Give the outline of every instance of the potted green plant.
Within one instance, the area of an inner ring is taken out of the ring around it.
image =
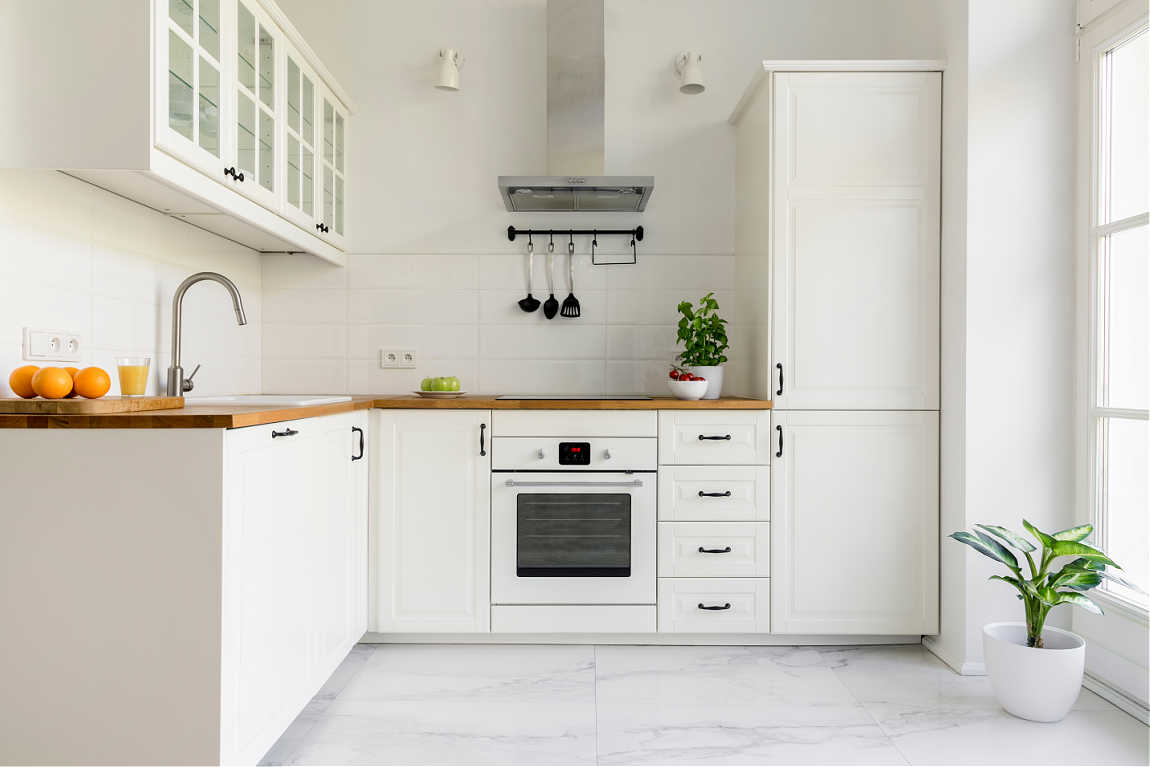
[[[1062,604],[1076,605],[1098,615],[1103,610],[1083,593],[1108,579],[1132,588],[1137,588],[1105,568],[1118,566],[1104,552],[1083,542],[1094,530],[1088,523],[1048,535],[1023,519],[1023,525],[1040,546],[1002,526],[975,524],[975,532],[954,532],[949,536],[1008,568],[1010,575],[993,575],[990,579],[1002,581],[1016,589],[1024,608],[1025,622],[994,622],[983,627],[983,647],[987,673],[998,701],[1008,712],[1025,719],[1048,722],[1062,720],[1079,696],[1084,668],[1085,640],[1071,632],[1044,625],[1050,610]],[[1027,574],[1011,548],[1024,556]],[[1072,556],[1056,569],[1055,560]]]
[[[724,353],[728,348],[726,329],[727,322],[718,315],[719,305],[712,292],[702,297],[696,306],[688,301],[679,302],[677,309],[681,316],[678,322],[677,338],[684,350],[677,355],[682,367],[693,375],[699,376],[707,381],[707,390],[702,399],[718,399],[723,385],[723,366],[728,358]]]

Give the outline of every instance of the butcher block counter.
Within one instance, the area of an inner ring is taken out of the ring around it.
[[[373,408],[396,409],[561,410],[764,410],[772,407],[769,400],[725,396],[717,400],[680,400],[668,397],[644,399],[497,399],[495,395],[473,395],[454,398],[424,398],[413,395],[385,396],[361,395],[344,402],[299,406],[193,405],[178,409],[106,414],[0,414],[0,428],[113,428],[238,428]]]

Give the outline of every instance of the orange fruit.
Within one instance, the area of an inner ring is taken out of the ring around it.
[[[66,395],[66,398],[70,398],[75,397],[77,393],[75,389],[74,381],[79,369],[75,367],[69,366],[62,368],[69,373],[73,380],[73,391]]]
[[[37,371],[32,378],[32,387],[36,394],[47,399],[58,399],[66,397],[71,391],[73,387],[72,377],[65,369],[57,367],[45,367]]]
[[[74,378],[75,392],[81,396],[94,399],[104,396],[109,390],[111,386],[111,380],[109,374],[100,367],[88,367],[78,372]]]
[[[13,393],[22,398],[32,398],[36,396],[31,383],[33,376],[41,369],[35,365],[25,365],[12,371],[8,379],[9,385]]]

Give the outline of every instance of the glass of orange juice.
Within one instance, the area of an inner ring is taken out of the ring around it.
[[[122,396],[143,396],[146,392],[150,362],[150,357],[120,357],[116,359],[120,388]]]

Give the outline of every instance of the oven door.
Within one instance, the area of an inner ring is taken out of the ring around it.
[[[492,474],[492,603],[497,604],[655,604],[656,486],[655,473],[525,472]]]

